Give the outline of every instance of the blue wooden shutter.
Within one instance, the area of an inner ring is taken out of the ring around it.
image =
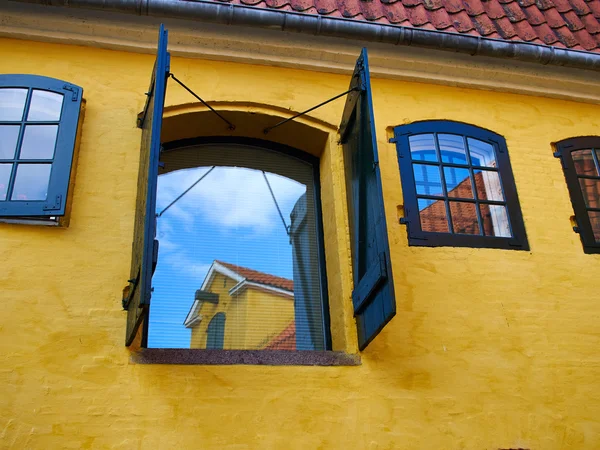
[[[375,131],[367,52],[364,48],[357,61],[349,88],[359,88],[348,95],[340,127],[340,134],[344,157],[351,241],[354,287],[352,298],[358,331],[359,346],[362,351],[396,313],[395,300],[386,223],[384,211],[381,180]]]
[[[157,55],[144,109],[138,120],[138,125],[142,130],[134,231],[134,240],[132,246],[132,263],[128,291],[122,303],[127,312],[126,346],[131,344],[143,319],[148,317],[151,294],[151,283],[158,256],[158,242],[155,238],[156,232],[156,202],[162,119],[169,68],[170,55],[167,51],[168,33],[161,24],[160,28]],[[141,339],[144,347],[147,337],[145,332]],[[145,328],[149,321],[145,320]]]

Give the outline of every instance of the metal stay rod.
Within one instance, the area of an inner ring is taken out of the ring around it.
[[[309,109],[299,113],[272,126],[268,127],[263,130],[264,134],[266,134],[273,129],[278,127],[296,118],[306,114],[333,101],[350,93],[351,92],[360,90],[359,86],[348,90],[313,107]]]
[[[280,217],[283,223],[285,229],[288,236],[290,235],[290,229],[287,225],[284,218],[279,206],[272,189],[267,177],[265,171],[262,171],[263,176],[265,180],[274,202]]]
[[[201,181],[214,169],[215,169],[215,166],[212,166],[208,171],[204,173],[201,177],[190,186],[181,194],[175,199],[157,215],[157,218],[161,217],[166,211],[186,194],[195,186]]]
[[[230,130],[235,130],[235,125],[226,119],[207,103],[200,97],[195,93],[176,77],[173,73],[169,73],[169,76],[198,100],[207,107],[214,113],[222,120],[228,124]]]

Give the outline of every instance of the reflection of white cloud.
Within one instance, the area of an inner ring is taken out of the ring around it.
[[[159,254],[159,267],[168,267],[177,273],[197,279],[199,284],[203,281],[210,268],[211,264],[203,264],[180,252],[176,254],[172,252],[167,254]],[[161,251],[162,249],[163,241],[161,241]]]
[[[273,227],[281,226],[279,215],[261,171],[234,167],[217,167],[204,179],[173,205],[158,221],[163,221],[168,217],[184,224],[191,225],[196,215],[210,220],[213,224],[228,228],[248,227],[255,233],[272,231]],[[158,186],[157,211],[161,211],[193,184],[209,169],[197,168],[174,172],[160,176]],[[293,180],[274,174],[268,173],[267,177],[287,224],[289,225],[289,216],[297,200],[306,190],[305,186]]]

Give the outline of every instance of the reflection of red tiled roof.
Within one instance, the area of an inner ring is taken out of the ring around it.
[[[410,28],[417,28],[486,37],[512,41],[522,41],[559,47],[590,51],[600,53],[600,0],[213,0],[225,3],[252,5],[260,8],[299,12],[323,16],[348,18],[356,20],[397,25]]]
[[[264,350],[296,350],[296,338],[295,323],[293,320],[279,335],[272,339],[270,343],[265,346]]]
[[[235,272],[248,281],[262,284],[294,292],[293,281],[289,279],[272,275],[262,272],[217,260],[216,262],[225,267]]]

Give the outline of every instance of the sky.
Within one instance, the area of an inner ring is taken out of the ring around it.
[[[195,291],[199,289],[212,263],[215,259],[292,279],[292,249],[285,229],[261,171],[236,167],[217,167],[157,219],[157,238],[159,242],[158,264],[153,279],[154,290],[151,301],[148,346],[158,348],[188,348],[190,341],[190,330],[184,327],[183,323],[193,302]],[[158,180],[157,209],[159,213],[211,168],[199,167],[160,175]],[[306,186],[293,180],[267,172],[267,177],[287,225],[290,226],[290,214],[296,202],[306,191]]]

